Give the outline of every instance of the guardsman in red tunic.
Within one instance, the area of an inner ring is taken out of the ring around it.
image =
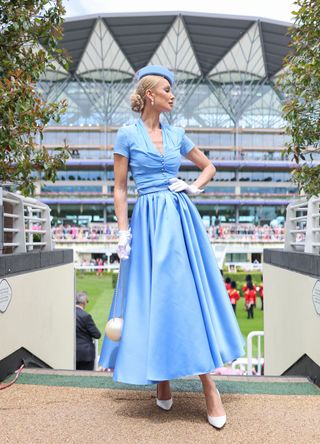
[[[247,311],[248,315],[247,317],[248,319],[252,318],[253,320],[254,316],[253,309],[256,303],[256,291],[252,283],[253,282],[247,282],[247,288],[244,292],[245,300],[245,304]]]
[[[248,288],[248,283],[251,282],[253,286],[253,289],[256,290],[256,286],[252,283],[252,277],[249,273],[246,277],[246,283],[243,285],[242,290],[243,295]]]
[[[225,280],[225,284],[227,292],[228,291],[231,289],[231,279],[230,277],[226,277]]]
[[[262,281],[259,287],[259,295],[261,299],[261,309],[263,312],[264,306],[264,286]]]
[[[236,312],[236,306],[237,302],[240,298],[240,294],[236,287],[236,282],[232,280],[230,286],[232,287],[228,290],[229,298],[230,296],[230,301],[232,305],[235,314]]]

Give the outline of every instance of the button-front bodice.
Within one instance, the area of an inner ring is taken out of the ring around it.
[[[156,191],[168,189],[169,179],[177,176],[181,162],[181,155],[186,155],[194,146],[193,142],[186,136],[183,129],[163,124],[161,124],[163,145],[163,155],[152,142],[142,120],[140,119],[134,124],[120,128],[118,132],[114,148],[114,154],[121,154],[128,158],[129,162],[129,166],[138,191],[140,195]]]

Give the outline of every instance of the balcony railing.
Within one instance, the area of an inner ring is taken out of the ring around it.
[[[206,228],[209,238],[219,243],[230,242],[241,242],[246,243],[261,242],[265,243],[284,242],[284,230],[282,227],[258,226],[251,224],[237,224],[223,223],[218,226],[210,226]],[[107,224],[103,223],[97,223],[90,226],[60,225],[52,227],[53,240],[58,243],[63,242],[73,243],[100,242],[118,242],[118,231],[117,224],[111,223]]]
[[[318,197],[313,197],[308,200],[306,198],[290,203],[287,208],[286,225],[285,249],[289,251],[296,251],[308,253],[320,254],[320,196]]]
[[[50,218],[50,210],[47,205],[33,198],[27,198],[15,193],[8,192],[0,188],[0,234],[1,238],[0,243],[0,254],[23,253],[37,250],[48,251],[52,250]]]

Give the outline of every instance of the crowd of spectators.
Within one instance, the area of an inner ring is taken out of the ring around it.
[[[234,224],[222,223],[216,226],[208,226],[207,231],[210,239],[220,241],[232,241],[232,240],[244,242],[260,241],[265,242],[280,241],[284,241],[284,227],[273,227],[268,225],[258,226],[251,224]],[[90,224],[87,226],[65,225],[59,225],[52,228],[53,238],[57,241],[104,241],[117,239],[117,224],[102,224]]]
[[[94,241],[98,240],[101,241],[117,239],[117,234],[118,230],[116,224],[102,224],[91,224],[87,226],[65,225],[59,225],[52,227],[52,232],[54,240],[58,241],[63,240],[88,241]]]
[[[207,229],[208,234],[210,239],[214,239],[226,241],[233,240],[244,242],[249,241],[261,241],[265,242],[276,241],[284,241],[285,236],[284,227],[277,226],[273,227],[268,225],[258,226],[251,224],[220,224],[216,226],[209,226]]]

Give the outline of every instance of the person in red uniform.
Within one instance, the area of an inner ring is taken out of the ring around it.
[[[245,301],[245,305],[247,310],[248,315],[247,318],[249,319],[253,319],[254,318],[254,314],[253,309],[256,303],[256,291],[252,283],[253,282],[248,281],[247,284],[247,288],[244,292]]]
[[[225,284],[227,292],[228,291],[231,289],[231,279],[230,277],[226,277],[225,280]]]
[[[250,282],[252,285],[254,290],[257,292],[256,286],[255,286],[252,281],[252,277],[249,273],[246,277],[246,282],[242,288],[242,294],[245,295],[245,292],[248,288],[248,283]],[[253,306],[256,307],[256,304]]]
[[[252,277],[249,273],[246,277],[246,282],[243,286],[242,289],[243,295],[244,293],[247,289],[248,287],[248,283],[251,282],[253,286],[254,290],[256,290],[256,286],[255,286],[252,281]]]
[[[263,312],[264,306],[264,286],[262,281],[259,287],[259,290],[258,290],[260,298],[261,298],[261,309]],[[263,280],[263,276],[261,276],[261,280]]]
[[[230,283],[231,288],[228,290],[229,298],[230,296],[230,301],[232,305],[235,315],[236,313],[236,306],[237,302],[240,298],[240,294],[238,290],[237,291],[237,286],[235,281],[231,281],[231,285]]]

